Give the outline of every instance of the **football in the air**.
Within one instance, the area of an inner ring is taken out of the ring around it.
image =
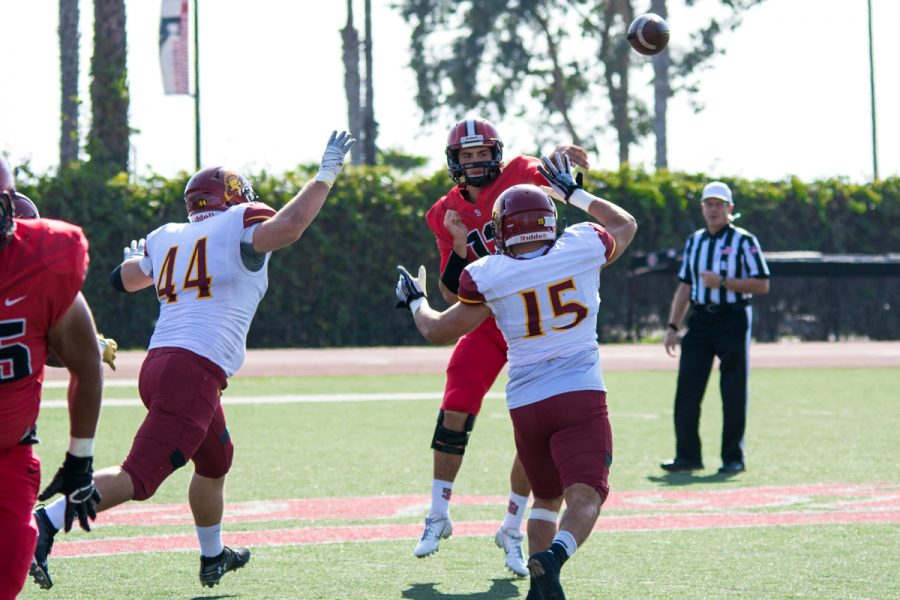
[[[647,13],[636,17],[627,30],[627,38],[633,48],[638,52],[645,55],[655,55],[662,51],[667,45],[670,33],[669,27],[666,21],[656,14]]]

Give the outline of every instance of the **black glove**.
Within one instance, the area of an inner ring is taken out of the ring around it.
[[[64,527],[65,532],[69,532],[72,527],[76,513],[82,530],[91,531],[88,516],[92,520],[96,518],[96,505],[101,499],[101,495],[94,485],[92,474],[92,457],[77,457],[67,452],[63,466],[59,469],[50,483],[42,492],[39,497],[39,501],[46,501],[57,493],[62,493],[66,499]]]
[[[542,165],[538,166],[539,172],[545,177],[559,197],[567,201],[576,190],[583,188],[582,182],[583,177],[581,172],[573,176],[569,159],[567,156],[556,153],[553,158],[541,157]]]
[[[404,308],[411,311],[410,305],[414,300],[425,297],[425,267],[420,265],[418,278],[414,278],[403,265],[397,267],[400,274],[396,289],[396,294],[398,301],[396,308],[400,309]]]

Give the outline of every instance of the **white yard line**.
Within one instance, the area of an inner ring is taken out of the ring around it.
[[[369,394],[355,393],[331,394],[307,394],[260,396],[223,396],[223,404],[227,405],[248,404],[268,404],[319,403],[357,401],[357,402],[395,400],[422,401],[420,400],[439,401],[443,396],[443,392],[423,392],[421,393],[373,393]],[[128,399],[115,398],[111,399],[103,399],[102,407],[119,406],[141,406],[141,401],[137,399]],[[67,400],[43,400],[40,408],[67,408]],[[488,392],[486,398],[505,398],[505,394],[501,392]]]

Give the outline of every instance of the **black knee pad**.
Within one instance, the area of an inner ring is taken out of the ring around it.
[[[466,446],[469,440],[469,436],[474,426],[475,415],[468,415],[464,425],[464,431],[459,431],[451,430],[443,426],[444,410],[440,410],[437,420],[437,423],[431,445],[431,448],[437,451],[457,455],[464,455]]]

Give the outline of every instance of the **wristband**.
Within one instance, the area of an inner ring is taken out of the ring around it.
[[[74,456],[80,458],[85,458],[92,457],[94,450],[94,438],[78,438],[70,437],[69,453]]]
[[[582,189],[578,188],[570,196],[567,201],[570,204],[584,211],[589,213],[589,208],[594,199],[593,197]]]
[[[410,310],[413,315],[417,312],[423,303],[425,302],[425,297],[421,298],[418,298],[410,302],[409,305]]]
[[[459,282],[459,278],[468,263],[467,259],[459,256],[455,251],[452,251],[445,266],[440,279],[447,289],[454,294],[458,294]]]
[[[674,323],[670,322],[668,325],[668,328],[676,332],[680,331],[679,330],[679,327]]]
[[[332,173],[320,170],[315,177],[314,180],[324,183],[331,189],[336,179],[336,175]]]

